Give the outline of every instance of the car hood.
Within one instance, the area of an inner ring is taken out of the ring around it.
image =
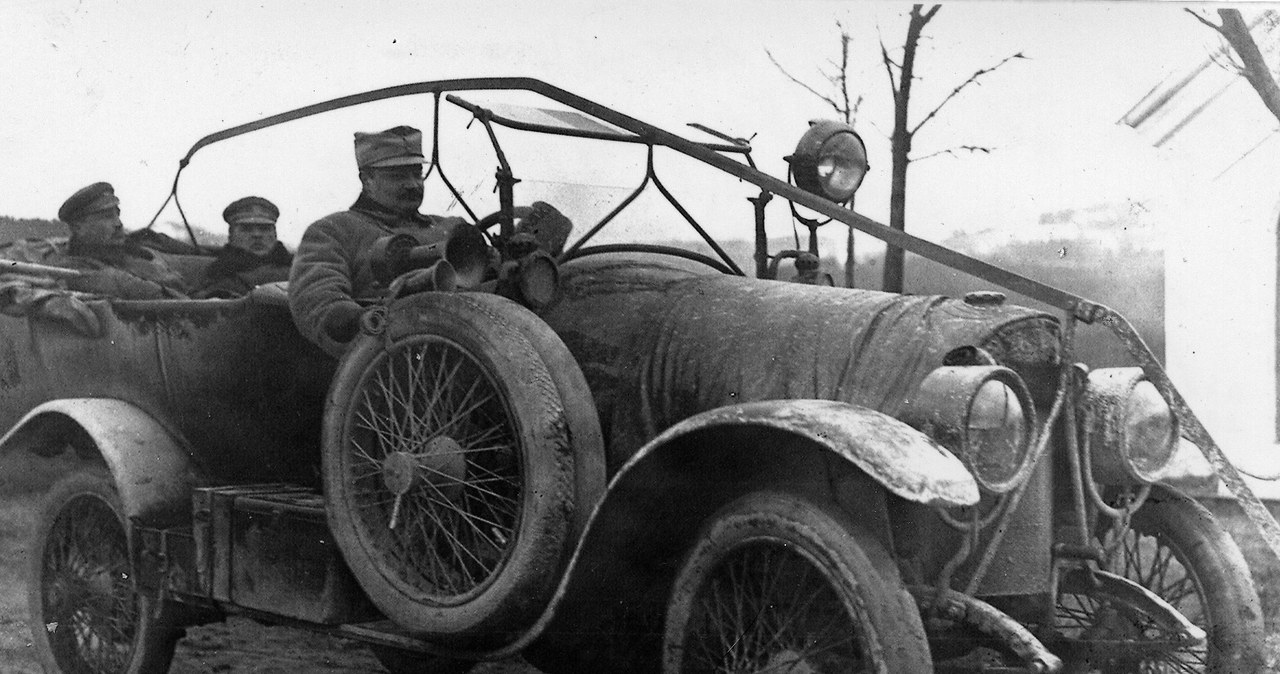
[[[779,399],[829,399],[855,404],[896,416],[919,383],[954,349],[965,346],[981,348],[1022,375],[1039,399],[1054,385],[1059,343],[1057,320],[1042,312],[1002,303],[979,305],[939,296],[914,296],[696,273],[666,262],[612,258],[585,258],[564,266],[564,297],[543,315],[573,352],[587,376],[610,439],[609,464],[612,469],[653,436],[691,415],[730,404]]]

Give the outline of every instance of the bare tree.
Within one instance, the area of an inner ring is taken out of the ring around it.
[[[966,80],[954,89],[916,124],[910,124],[909,109],[912,85],[917,78],[915,74],[917,49],[925,28],[941,7],[936,4],[927,10],[918,4],[911,9],[900,61],[894,60],[882,39],[880,45],[882,63],[888,73],[894,104],[894,128],[890,138],[892,163],[891,172],[890,227],[905,231],[907,168],[911,162],[941,155],[957,155],[961,153],[989,153],[992,148],[975,145],[961,145],[933,152],[920,157],[911,157],[914,136],[963,90],[1011,60],[1025,58],[1021,52],[1008,57],[993,66],[977,70]],[[828,104],[845,123],[854,124],[863,98],[861,94],[851,100],[849,81],[849,47],[853,36],[837,21],[840,30],[841,50],[839,62],[827,61],[828,69],[818,69],[833,94],[827,94],[790,73],[766,50],[771,61],[788,79]],[[892,292],[903,292],[904,257],[902,249],[890,247],[886,254],[882,289]],[[846,286],[853,286],[853,231],[850,227],[847,249]]]
[[[901,61],[895,61],[882,40],[880,45],[882,61],[888,76],[894,102],[894,126],[891,138],[891,172],[890,227],[905,231],[906,211],[907,168],[911,162],[945,154],[972,153],[976,152],[989,153],[992,148],[973,145],[961,145],[934,152],[919,158],[910,157],[915,136],[928,123],[935,118],[944,107],[964,90],[1011,60],[1027,58],[1020,52],[1005,58],[991,67],[979,69],[955,88],[913,126],[910,121],[909,109],[912,86],[915,79],[917,48],[925,27],[939,11],[941,5],[935,5],[926,10],[918,4],[911,8]],[[886,250],[882,288],[889,292],[902,292],[904,276],[904,250],[891,246]]]
[[[1250,83],[1273,116],[1280,120],[1280,85],[1266,63],[1259,47],[1253,37],[1250,25],[1246,23],[1238,9],[1217,9],[1222,24],[1216,24],[1191,9],[1185,9],[1196,19],[1219,33],[1231,47],[1239,59],[1236,69]]]
[[[778,62],[770,51],[766,49],[766,55],[779,71],[791,81],[828,104],[842,121],[851,125],[855,124],[859,107],[864,99],[860,93],[851,101],[849,86],[849,48],[853,37],[838,20],[836,24],[840,32],[841,49],[839,63],[828,60],[827,65],[835,70],[819,69],[819,73],[835,91],[834,97],[823,93],[789,72]],[[854,287],[855,278],[854,247],[854,231],[851,226],[847,232],[844,283],[845,287]]]

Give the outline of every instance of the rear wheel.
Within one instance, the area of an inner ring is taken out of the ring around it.
[[[665,630],[663,671],[669,674],[796,672],[827,674],[865,672],[915,674],[932,672],[928,646],[915,604],[897,579],[880,573],[864,548],[879,545],[813,504],[780,494],[761,492],[745,496],[720,511],[703,530],[677,576],[668,610]],[[879,549],[876,556],[887,559]]]
[[[564,346],[557,340],[532,340],[524,334],[530,322],[507,317],[527,310],[499,297],[470,293],[427,293],[393,306],[384,335],[363,337],[342,359],[329,398],[324,427],[324,470],[328,516],[336,539],[356,577],[375,604],[399,625],[418,634],[502,641],[532,622],[548,601],[568,549],[576,509],[571,420],[543,350]]]
[[[1264,632],[1260,604],[1246,564],[1236,544],[1203,506],[1174,492],[1155,487],[1147,503],[1139,509],[1106,570],[1134,581],[1162,598],[1208,634],[1207,644],[1199,646],[1180,645],[1170,634],[1116,598],[1081,592],[1061,592],[1058,601],[1058,626],[1069,640],[1064,655],[1067,672],[1088,673],[1154,672],[1245,673],[1260,671],[1264,666]]]
[[[54,485],[45,499],[31,552],[31,569],[28,592],[31,630],[36,651],[47,673],[146,674],[166,672],[182,630],[161,623],[159,616],[160,599],[138,592],[130,563],[124,511],[109,474],[83,471],[63,478]]]

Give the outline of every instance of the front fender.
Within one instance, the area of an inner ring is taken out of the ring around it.
[[[667,597],[681,558],[706,520],[724,505],[742,494],[761,489],[781,491],[826,507],[839,507],[854,513],[863,530],[855,533],[880,539],[890,550],[889,494],[917,503],[940,506],[971,505],[979,500],[978,486],[958,458],[918,431],[882,413],[845,403],[820,400],[786,400],[748,403],[715,409],[685,420],[651,440],[619,470],[595,510],[553,602],[535,628],[516,643],[523,645],[540,636],[526,655],[537,665],[580,671],[643,671],[656,655]],[[897,567],[892,559],[873,560],[887,578],[897,578]]]
[[[132,404],[116,399],[74,398],[49,401],[34,408],[0,439],[0,454],[7,456],[19,454],[48,456],[61,451],[65,445],[73,445],[80,453],[96,451],[112,475],[127,515],[153,521],[189,514],[191,489],[198,481],[196,468],[188,449],[153,417]],[[93,447],[83,447],[79,441],[87,437]]]

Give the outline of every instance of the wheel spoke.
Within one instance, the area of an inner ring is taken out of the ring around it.
[[[1207,647],[1188,647],[1179,644],[1178,637],[1159,625],[1140,608],[1128,605],[1118,597],[1064,593],[1059,595],[1056,613],[1059,627],[1068,638],[1085,641],[1083,651],[1093,660],[1089,666],[1096,671],[1173,672],[1203,673],[1208,671],[1209,652]],[[1133,528],[1124,533],[1110,570],[1143,586],[1176,608],[1195,624],[1207,629],[1205,609],[1209,600],[1197,579],[1189,571],[1181,552],[1164,531]]]
[[[136,596],[129,574],[123,527],[112,509],[96,495],[75,495],[58,512],[44,547],[41,576],[44,621],[52,627],[48,639],[60,666],[67,671],[122,671],[131,653],[139,619]]]
[[[425,336],[395,345],[375,362],[356,394],[357,407],[350,419],[344,467],[351,502],[355,504],[364,535],[379,548],[405,582],[445,599],[473,591],[500,567],[514,543],[519,524],[523,484],[519,467],[520,450],[514,431],[506,417],[502,395],[472,356],[454,343]],[[390,489],[399,479],[408,490],[400,500]],[[411,458],[412,477],[404,474],[405,459],[392,456]],[[437,438],[449,439],[444,447],[433,443]],[[396,528],[388,528],[394,516]]]
[[[800,555],[776,544],[751,544],[738,549],[717,565],[694,601],[695,613],[690,620],[684,640],[686,671],[744,673],[800,671],[858,671],[851,666],[861,661],[857,622],[834,592],[829,580]]]

